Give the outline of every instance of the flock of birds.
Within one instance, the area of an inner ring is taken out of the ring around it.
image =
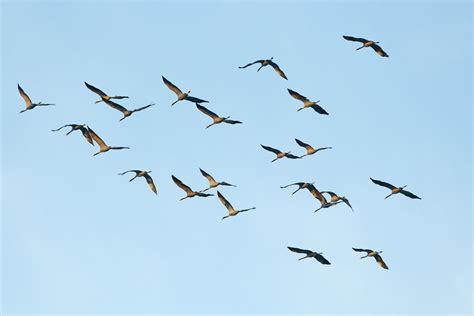
[[[208,128],[214,125],[223,123],[232,124],[242,124],[241,121],[233,120],[228,116],[224,117],[220,116],[203,106],[202,103],[208,103],[208,101],[190,95],[191,91],[184,92],[162,75],[163,83],[177,96],[177,100],[173,102],[171,106],[185,100],[195,104],[198,110],[211,118],[213,122],[205,127]],[[320,202],[320,207],[313,212],[343,203],[353,210],[352,206],[347,198],[331,191],[320,191],[315,187],[314,182],[297,182],[280,187],[283,189],[292,186],[298,187],[292,194],[296,193],[301,190],[306,189]],[[98,144],[100,150],[92,156],[114,150],[131,149],[123,146],[110,146],[89,127],[85,124],[67,124],[51,131],[56,132],[68,127],[70,128],[66,135],[79,130],[90,145]],[[101,90],[84,81],[86,87],[101,98],[94,103],[102,102],[123,114],[121,121],[135,113],[149,108],[156,104],[152,103],[142,107],[130,110],[112,100],[128,99],[128,96],[110,96]],[[209,181],[209,187],[196,192],[172,174],[171,177],[174,183],[187,194],[181,200],[189,198],[214,196],[214,194],[204,192],[221,186],[234,187],[236,186],[224,181],[217,181],[208,173],[200,168],[201,174]],[[300,156],[261,144],[262,148],[277,155],[271,162],[284,158],[297,159],[312,155],[323,150],[331,149],[331,147],[316,148],[296,138],[296,144],[305,149],[306,153]],[[317,103],[321,101],[312,101],[295,91],[288,89],[290,96],[302,102],[303,106],[296,111],[311,108],[322,116],[330,114]],[[392,190],[386,198],[399,193],[412,199],[421,199],[404,188],[407,186],[398,187],[383,181],[370,178],[373,183]],[[359,42],[363,45],[355,50],[370,47],[378,54],[383,57],[389,56],[375,41],[343,35],[344,40]],[[256,64],[261,64],[257,71],[269,65],[284,79],[289,80],[282,69],[274,62],[273,58],[258,60],[238,68],[243,69]],[[128,170],[118,174],[123,175],[134,172],[134,176],[128,181],[130,182],[139,177],[143,177],[153,192],[157,195],[157,190],[149,171],[139,170]],[[330,262],[319,253],[314,251],[292,247],[287,247],[290,251],[306,255],[298,260],[309,258],[314,258],[322,264],[329,266]],[[237,210],[232,205],[218,190],[217,197],[229,212],[222,219],[255,209],[255,207]],[[389,269],[380,255],[383,251],[376,251],[369,249],[352,248],[354,251],[367,253],[361,258],[373,257],[382,268]],[[51,106],[55,104],[45,103],[33,103],[18,83],[18,90],[27,107],[19,113],[34,109],[39,106]],[[325,194],[329,195],[330,201],[326,200]]]

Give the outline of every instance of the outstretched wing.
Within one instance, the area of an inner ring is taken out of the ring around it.
[[[389,56],[379,45],[375,44],[371,45],[371,46],[377,54],[381,56],[382,57],[389,57]]]
[[[389,269],[385,262],[383,260],[380,255],[378,255],[378,254],[374,256],[375,259],[379,265],[383,268],[388,270]]]
[[[287,89],[290,95],[294,98],[303,102],[306,102],[304,101],[309,100],[304,96],[303,96],[297,92],[293,90],[289,89]]]
[[[298,248],[292,247],[286,247],[291,251],[297,253],[301,253],[308,254],[312,253],[312,251]]]
[[[319,193],[323,194],[325,193],[330,195],[332,197],[336,197],[337,195],[337,194],[331,191],[322,191]]]
[[[101,97],[105,97],[108,95],[105,93],[101,90],[91,85],[86,82],[84,82],[87,88],[93,92],[97,94]]]
[[[312,109],[318,113],[324,115],[329,115],[329,113],[320,106],[317,104],[315,104],[311,106]]]
[[[288,79],[285,74],[280,68],[277,64],[270,60],[269,62],[269,66],[270,64],[276,72],[283,78],[287,80],[288,80]]]
[[[74,124],[68,124],[64,125],[56,129],[52,129],[51,131],[56,132],[60,130],[65,127],[74,127]]]
[[[17,84],[19,93],[22,98],[23,98],[25,102],[27,107],[31,106],[32,104],[32,102],[30,98],[29,97],[20,86],[21,85]]]
[[[323,205],[327,204],[327,201],[325,197],[318,191],[314,185],[310,184],[307,187],[307,188],[313,196],[321,202],[321,205]]]
[[[209,116],[214,119],[219,118],[219,116],[205,107],[198,104],[196,104],[197,109],[203,113]]]
[[[257,63],[263,63],[263,60],[257,60],[257,61],[250,63],[244,66],[240,66],[237,68],[242,69],[243,69]]]
[[[81,125],[80,129],[82,133],[82,134],[87,141],[88,142],[92,145],[94,146],[94,143],[90,133],[89,134],[89,130],[86,127],[82,126]]]
[[[329,265],[331,264],[328,260],[321,255],[319,254],[315,254],[314,258],[322,264]]]
[[[278,155],[278,154],[282,154],[280,153],[282,152],[277,149],[267,146],[261,144],[261,147],[268,151],[272,152]]]
[[[187,96],[185,99],[189,101],[197,104],[200,103],[209,103],[209,101],[208,101],[191,96]]]
[[[234,209],[232,205],[227,200],[218,190],[217,193],[218,197],[221,202],[229,211],[233,211]]]
[[[341,197],[341,199],[346,205],[350,207],[353,212],[353,209],[348,199],[344,197]]]
[[[200,170],[201,174],[205,177],[206,177],[209,182],[213,182],[212,181],[216,182],[214,178],[209,174],[203,170],[201,168]]]
[[[105,103],[114,109],[115,109],[123,113],[127,111],[128,110],[124,107],[110,100],[104,100]]]
[[[149,186],[154,193],[157,194],[157,190],[153,181],[153,180],[149,174],[148,173],[144,175],[145,178]]]
[[[301,157],[293,155],[294,154],[288,153],[284,156],[290,159],[301,159]]]
[[[141,172],[140,170],[130,170],[117,174],[120,175],[124,175],[130,172],[133,172],[137,174]]]
[[[363,38],[358,38],[350,36],[343,36],[343,38],[349,41],[352,41],[364,43],[368,42],[368,40]]]
[[[305,184],[303,183],[305,182],[296,182],[298,183],[294,183],[284,186],[280,186],[280,188],[286,188],[290,186],[297,185],[300,187]]]
[[[390,189],[394,189],[396,187],[388,183],[378,180],[377,180],[370,178],[372,182],[376,184]]]
[[[99,146],[99,147],[104,148],[102,147],[107,147],[106,143],[88,126],[87,128],[89,133],[92,138]]]
[[[410,192],[403,189],[403,190],[400,191],[400,193],[410,198],[415,199],[420,199],[421,201],[421,198]]]
[[[149,104],[145,106],[132,110],[131,112],[136,112],[141,111],[145,109],[154,105],[156,104],[153,103],[151,104]]]
[[[182,95],[183,94],[181,90],[168,80],[163,76],[162,75],[162,79],[165,85],[178,96]]]
[[[175,184],[187,193],[189,193],[193,192],[192,189],[179,180],[179,179],[172,175],[172,178]]]
[[[242,123],[241,121],[233,120],[225,119],[224,121],[225,123],[234,125],[235,124],[242,124]]]
[[[370,249],[364,249],[356,248],[352,248],[354,251],[359,252],[364,252],[369,253],[373,251]]]
[[[299,146],[303,147],[308,150],[315,149],[312,146],[299,140],[295,138],[295,140]]]

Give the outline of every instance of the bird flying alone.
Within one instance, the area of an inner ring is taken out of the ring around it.
[[[261,144],[261,147],[268,151],[272,152],[278,156],[270,162],[272,162],[285,157],[291,159],[300,159],[300,157],[293,155],[289,152],[281,152],[280,150],[267,146]]]
[[[196,106],[198,110],[212,118],[213,122],[213,123],[205,127],[208,128],[216,124],[224,123],[231,124],[242,124],[242,122],[234,120],[229,120],[230,116],[226,117],[221,117],[216,114],[205,107],[200,105],[196,103]]]
[[[290,95],[291,96],[296,99],[302,102],[303,102],[303,107],[300,108],[296,111],[300,111],[306,108],[311,108],[318,113],[324,115],[329,115],[329,113],[318,104],[321,101],[312,101],[297,92],[290,89],[287,89]]]
[[[104,102],[112,108],[117,110],[121,112],[124,116],[118,121],[121,121],[130,116],[134,113],[140,111],[141,111],[154,105],[156,104],[152,103],[145,106],[132,110],[128,110],[124,107],[112,101],[108,100],[104,100]]]
[[[128,147],[123,147],[109,146],[91,129],[88,125],[87,128],[89,132],[89,133],[93,140],[99,145],[100,151],[94,154],[93,156],[95,156],[101,153],[102,153],[106,152],[110,150],[114,150],[131,149]]]
[[[153,171],[132,170],[129,170],[118,174],[120,175],[124,175],[128,173],[133,172],[135,173],[135,176],[129,180],[129,182],[133,181],[135,178],[140,177],[144,177],[146,180],[151,190],[156,194],[157,194],[157,190],[152,178],[151,177],[149,174],[150,173]]]
[[[297,139],[295,139],[296,143],[307,150],[307,153],[299,157],[302,158],[306,156],[311,155],[319,151],[328,149],[332,149],[332,147],[323,147],[315,149],[310,145],[303,142]]]
[[[168,80],[163,76],[162,75],[162,79],[165,85],[172,91],[177,95],[178,99],[171,104],[172,107],[175,104],[180,101],[185,100],[192,102],[196,104],[203,103],[208,103],[208,101],[193,97],[188,94],[192,91],[190,90],[186,93],[184,93],[176,86]]]
[[[42,102],[37,103],[33,103],[29,97],[24,91],[18,83],[17,87],[20,95],[24,100],[26,107],[25,109],[19,112],[20,113],[22,113],[26,111],[31,110],[36,107],[39,106],[51,106],[55,104],[42,103]]]
[[[87,129],[85,124],[67,124],[57,129],[54,129],[51,131],[56,132],[60,130],[65,127],[71,127],[71,129],[66,135],[66,136],[73,132],[73,131],[80,130],[82,133],[85,139],[92,145],[94,145],[93,140],[90,134],[88,129]]]
[[[384,198],[386,199],[391,196],[395,194],[400,193],[412,199],[420,199],[421,201],[421,198],[410,192],[403,189],[407,186],[407,185],[400,187],[396,187],[391,184],[378,180],[377,180],[370,178],[371,181],[376,184],[387,188],[391,190],[392,192],[387,196]]]
[[[359,42],[363,45],[355,50],[359,50],[365,47],[371,47],[376,53],[382,57],[389,57],[389,56],[378,44],[380,43],[370,40],[369,40],[362,38],[358,38],[350,36],[345,36],[344,34],[343,38],[349,41]]]
[[[180,180],[173,175],[171,176],[174,183],[180,188],[186,192],[186,197],[181,198],[180,201],[185,199],[187,198],[191,198],[196,196],[203,197],[213,196],[213,194],[208,194],[200,192],[193,191],[190,187],[186,185]]]
[[[95,101],[95,103],[103,102],[104,101],[108,101],[112,99],[121,99],[130,98],[127,96],[109,96],[101,90],[91,85],[86,82],[84,82],[87,88],[101,97],[101,100]]]
[[[250,63],[244,66],[238,67],[239,69],[243,69],[248,67],[254,64],[259,63],[260,63],[260,67],[257,69],[257,73],[261,68],[269,65],[283,78],[287,80],[289,80],[288,79],[285,74],[276,63],[273,62],[273,57],[269,58],[271,59],[260,60]]]
[[[368,254],[359,258],[362,259],[368,257],[373,257],[379,265],[380,266],[383,268],[388,270],[389,269],[388,267],[380,255],[381,252],[382,254],[382,251],[375,251],[368,249],[364,249],[352,248],[354,251],[359,252],[365,252]]]
[[[322,256],[323,252],[319,253],[309,250],[302,249],[293,247],[286,247],[291,251],[297,253],[302,253],[306,255],[306,256],[299,259],[297,260],[302,260],[308,258],[313,258],[317,260],[319,262],[324,265],[330,265],[330,263],[327,259]]]
[[[215,188],[219,186],[229,186],[236,187],[235,185],[222,181],[223,182],[218,182],[208,173],[201,169],[200,170],[201,174],[209,181],[209,187],[204,190],[200,191],[203,192],[204,192],[210,189]]]
[[[218,190],[217,193],[218,197],[222,204],[226,207],[228,211],[228,215],[221,218],[224,219],[225,219],[229,217],[234,216],[240,213],[249,211],[250,210],[256,209],[256,207],[248,208],[249,209],[235,210],[234,208],[227,200]]]

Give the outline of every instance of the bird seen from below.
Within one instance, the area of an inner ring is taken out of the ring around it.
[[[86,82],[84,82],[87,88],[93,92],[97,94],[101,97],[101,100],[95,101],[96,104],[104,101],[108,101],[112,99],[121,99],[130,98],[127,96],[109,96],[101,90],[91,85]]]
[[[42,102],[36,103],[32,103],[31,99],[29,97],[24,91],[19,84],[17,85],[20,96],[23,98],[26,106],[26,109],[23,110],[18,113],[22,113],[26,111],[31,110],[36,107],[39,106],[52,106],[55,104],[43,103]]]
[[[186,93],[184,93],[176,86],[168,80],[163,76],[162,75],[162,79],[165,85],[172,91],[177,95],[178,99],[171,104],[172,107],[175,104],[180,101],[185,100],[192,102],[196,104],[203,103],[208,103],[208,101],[193,97],[188,94],[192,91],[190,90]]]
[[[208,194],[200,192],[193,191],[190,187],[186,185],[180,180],[173,175],[171,176],[174,183],[180,188],[186,192],[186,197],[181,198],[180,201],[181,201],[187,198],[191,198],[196,196],[203,197],[213,196],[213,194]]]
[[[295,138],[296,143],[307,150],[307,153],[299,157],[302,158],[306,156],[311,155],[319,151],[330,149],[332,149],[332,147],[323,147],[315,149],[310,145],[299,140]]]
[[[319,193],[324,194],[329,194],[331,198],[331,200],[330,202],[332,203],[340,201],[344,202],[346,205],[350,207],[353,212],[353,209],[348,199],[344,196],[340,196],[335,193],[331,191],[322,191]]]
[[[196,106],[198,110],[212,118],[213,122],[213,123],[205,127],[208,128],[216,124],[224,123],[231,124],[242,124],[242,122],[235,120],[229,120],[230,116],[226,117],[221,117],[216,114],[205,107],[198,104],[196,104]]]
[[[358,252],[365,252],[368,254],[359,258],[362,259],[368,257],[373,257],[379,265],[383,268],[388,270],[389,269],[388,267],[380,255],[381,252],[382,254],[382,251],[375,251],[368,249],[351,248],[355,251]]]
[[[343,36],[343,38],[349,41],[359,42],[363,44],[363,45],[355,50],[359,50],[366,47],[371,47],[376,53],[382,57],[389,57],[389,56],[378,44],[380,43],[370,40],[369,40],[362,38],[358,38],[350,36]]]
[[[292,191],[292,196],[293,195],[297,192],[302,189],[308,188],[309,185],[313,185],[314,183],[315,182],[310,183],[306,182],[297,182],[284,186],[280,186],[281,189],[286,188],[290,186],[297,185],[298,187],[298,189],[293,192]]]
[[[152,178],[151,177],[149,174],[150,173],[153,171],[132,170],[129,170],[118,174],[120,175],[124,175],[128,173],[133,172],[135,173],[135,176],[129,180],[129,182],[133,181],[135,178],[140,177],[144,177],[150,188],[155,194],[157,194],[157,190]]]
[[[71,127],[71,129],[66,135],[66,136],[73,132],[73,131],[80,130],[85,139],[92,145],[94,145],[93,140],[90,134],[88,129],[87,129],[85,124],[67,124],[59,128],[51,130],[51,131],[56,132],[60,130],[65,127]]]
[[[278,156],[270,162],[272,162],[285,157],[291,159],[300,159],[300,157],[293,155],[289,152],[281,152],[280,150],[267,146],[261,144],[261,147],[268,151],[272,152]]]
[[[319,208],[314,211],[315,212],[319,211],[319,210],[324,208],[328,208],[337,204],[341,203],[343,201],[333,202],[328,202],[326,199],[320,192],[313,184],[309,184],[306,188],[313,196],[314,197],[320,201],[321,205]]]
[[[204,192],[210,189],[215,188],[219,186],[229,186],[236,187],[235,185],[222,181],[223,182],[218,182],[208,173],[201,169],[200,170],[201,174],[209,181],[209,187],[204,190],[200,191],[203,192]]]
[[[296,110],[300,111],[306,108],[311,108],[318,113],[324,115],[329,115],[329,113],[318,104],[321,101],[312,101],[298,93],[297,92],[290,89],[287,89],[290,95],[291,96],[296,99],[303,102],[303,107],[302,107]]]
[[[109,100],[104,100],[105,103],[114,109],[118,110],[118,111],[122,112],[123,116],[119,121],[121,121],[130,116],[134,113],[140,111],[141,111],[154,105],[156,104],[152,103],[145,106],[132,110],[127,110],[125,107],[114,102]]]
[[[89,132],[90,135],[94,141],[94,142],[98,144],[100,148],[100,151],[94,154],[93,156],[95,156],[101,153],[107,152],[107,151],[111,150],[115,150],[130,149],[129,147],[125,147],[109,146],[88,126],[87,128]]]
[[[249,209],[235,210],[234,208],[227,200],[219,191],[217,191],[217,195],[222,204],[226,207],[228,211],[228,215],[221,218],[224,219],[225,219],[229,217],[234,216],[240,213],[249,211],[250,210],[256,209],[256,207],[248,208]]]
[[[406,185],[402,187],[396,187],[391,184],[378,180],[377,180],[370,178],[371,181],[376,184],[387,188],[391,190],[392,192],[387,196],[384,198],[386,199],[391,196],[395,194],[400,193],[412,199],[420,199],[421,201],[421,198],[410,192],[403,189],[408,185]]]
[[[239,69],[243,69],[248,67],[254,64],[259,63],[261,64],[259,68],[258,67],[257,72],[260,71],[261,68],[269,65],[272,66],[275,71],[283,78],[287,80],[289,80],[288,79],[285,74],[275,62],[273,62],[273,57],[269,58],[271,59],[260,60],[250,63],[244,66],[238,67]]]
[[[322,256],[323,253],[322,252],[320,253],[309,250],[302,249],[293,247],[286,247],[291,251],[297,253],[302,253],[306,255],[307,256],[298,259],[298,260],[302,260],[308,258],[313,258],[317,260],[319,262],[324,265],[329,265],[331,264],[327,259]]]

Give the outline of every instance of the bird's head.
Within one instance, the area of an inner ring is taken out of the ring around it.
[[[188,94],[188,96],[191,92],[191,90],[187,90],[189,91],[185,94]]]
[[[384,251],[377,251],[378,254],[379,252],[379,254],[383,252]]]

